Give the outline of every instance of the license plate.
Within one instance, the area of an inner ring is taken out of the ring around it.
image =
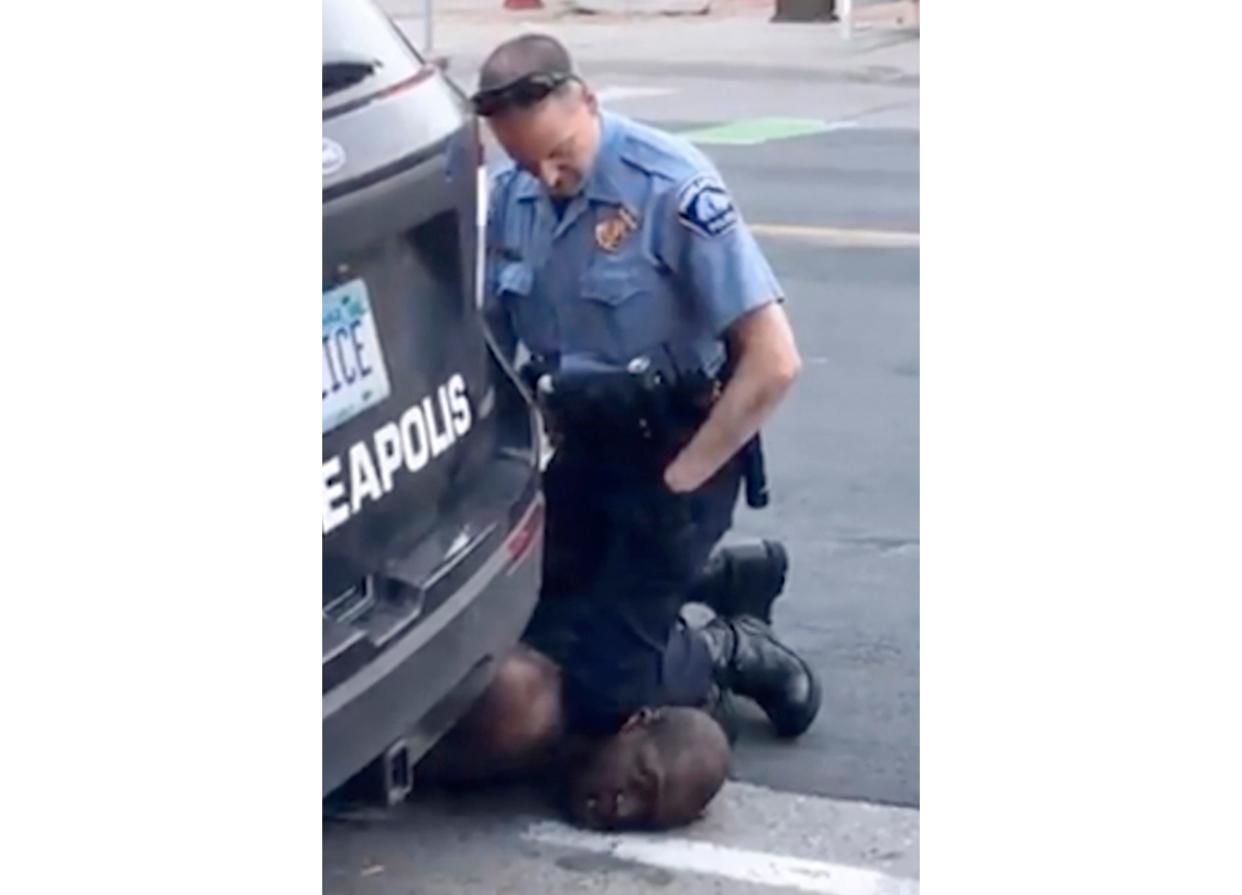
[[[323,293],[323,434],[330,431],[384,400],[390,393],[390,385],[366,285],[362,279],[355,279]]]

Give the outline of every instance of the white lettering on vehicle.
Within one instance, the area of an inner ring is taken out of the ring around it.
[[[449,380],[447,391],[452,412],[454,430],[459,437],[465,434],[469,429],[472,423],[471,410],[465,390],[465,380],[458,374]]]
[[[340,457],[334,456],[323,463],[323,529],[325,534],[346,520],[349,515],[348,507],[339,502],[345,497],[345,487],[337,478],[341,471]]]
[[[323,535],[327,535],[363,509],[366,501],[378,502],[397,486],[402,467],[412,475],[425,468],[429,462],[449,450],[455,442],[469,431],[473,421],[465,380],[461,374],[454,374],[446,383],[438,387],[434,396],[428,396],[406,409],[397,420],[387,422],[372,433],[370,437],[350,445],[346,450],[323,461]]]
[[[393,474],[404,465],[401,431],[396,422],[389,422],[374,433],[374,439],[376,450],[381,488],[385,494],[393,489]]]
[[[383,497],[375,467],[366,443],[360,442],[352,445],[349,451],[351,478],[350,492],[351,500],[351,513],[357,514],[365,498],[377,501]]]

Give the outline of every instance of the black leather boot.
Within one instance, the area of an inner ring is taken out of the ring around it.
[[[717,615],[729,618],[742,615],[751,615],[770,624],[772,604],[784,589],[788,568],[788,556],[783,544],[773,540],[764,540],[757,543],[720,548],[713,553],[687,597],[687,601],[708,605]]]
[[[808,729],[818,713],[821,700],[821,688],[817,676],[804,660],[777,639],[768,625],[758,618],[740,616],[730,619],[718,617],[700,629],[707,642],[712,657],[715,682],[721,687],[754,700],[766,713],[778,736],[786,738],[798,737]]]

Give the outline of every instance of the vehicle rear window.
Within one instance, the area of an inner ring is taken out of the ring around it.
[[[326,109],[374,94],[411,77],[421,69],[422,61],[381,11],[369,0],[323,0],[323,45],[324,105]]]

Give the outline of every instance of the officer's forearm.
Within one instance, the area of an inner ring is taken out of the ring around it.
[[[706,420],[691,440],[665,471],[665,481],[670,489],[679,492],[692,491],[708,480],[754,436],[788,391],[801,368],[801,360],[787,319],[780,305],[771,304],[752,313],[736,324],[733,331],[735,366],[732,376]]]

